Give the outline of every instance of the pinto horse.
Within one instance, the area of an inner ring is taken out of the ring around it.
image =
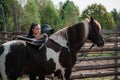
[[[45,43],[39,49],[38,45],[36,48],[36,45],[32,45],[22,40],[15,40],[5,43],[0,46],[0,72],[3,80],[15,80],[17,79],[20,74],[21,76],[24,72],[31,73],[42,77],[41,78],[40,80],[45,80],[45,75],[49,75],[54,73],[54,78],[59,78],[63,80],[69,80],[71,74],[72,68],[74,65],[76,61],[77,57],[77,53],[83,45],[87,39],[88,39],[99,47],[105,46],[104,45],[104,40],[100,33],[101,27],[98,21],[91,17],[79,23],[69,27],[64,28],[58,31],[51,35]]]

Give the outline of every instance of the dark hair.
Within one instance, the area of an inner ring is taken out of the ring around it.
[[[32,23],[30,27],[29,32],[27,36],[33,36],[33,32],[32,29],[33,29],[39,24],[35,23]]]

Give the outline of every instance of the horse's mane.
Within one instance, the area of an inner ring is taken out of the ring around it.
[[[93,21],[98,25],[99,29],[100,30],[101,30],[101,26],[99,22],[96,20]],[[88,18],[84,19],[87,20],[89,23],[90,21],[90,19]]]
[[[79,22],[79,23],[66,27],[54,33],[53,35],[57,37],[61,36],[62,38],[68,40],[68,34],[69,32],[67,31],[71,29],[72,30],[75,28],[73,27],[79,26],[80,28],[80,24],[84,22]]]
[[[67,39],[68,35],[67,36],[67,31],[68,27],[66,27],[56,32],[54,35],[59,36],[60,36],[64,39]],[[63,38],[63,36],[64,36],[64,37]]]

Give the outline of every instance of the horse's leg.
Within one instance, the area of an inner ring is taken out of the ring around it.
[[[39,80],[45,80],[45,75],[39,75]]]
[[[7,76],[5,72],[5,70],[0,70],[1,72],[1,76],[2,80],[8,80]],[[2,68],[3,68],[3,67],[2,66]]]
[[[70,80],[70,76],[71,74],[72,68],[66,68],[68,69],[63,69],[61,70],[62,76],[61,80]]]
[[[61,75],[61,70],[56,70],[58,71],[54,72],[54,79],[52,80],[62,80],[63,78],[62,73]]]
[[[65,80],[70,80],[70,76],[72,71],[72,68],[68,68],[66,69],[65,70]]]
[[[61,80],[66,80],[65,75],[65,69],[61,69],[61,76],[62,74]]]
[[[32,73],[30,73],[29,76],[30,80],[36,80],[36,75],[35,75]]]

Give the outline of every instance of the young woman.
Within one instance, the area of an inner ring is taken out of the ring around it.
[[[50,34],[54,33],[54,29],[52,28],[47,24],[42,25],[42,28],[39,24],[33,23],[32,22],[30,29],[29,30],[29,34],[28,32],[27,38],[36,39],[40,39],[45,38],[49,36],[50,36]],[[28,74],[30,75],[30,80],[37,80],[36,75],[32,73]],[[39,80],[44,79],[44,77],[42,76],[38,76]],[[38,44],[44,43],[42,42]]]
[[[30,29],[29,30],[29,34],[28,32],[27,38],[36,39],[40,38],[41,37],[42,39],[43,35],[41,33],[41,29],[40,25],[36,23],[32,23]],[[29,76],[30,76],[30,80],[37,80],[36,77],[36,75],[32,73],[30,73]]]
[[[29,30],[29,34],[28,32],[27,38],[31,38],[36,39],[41,38],[47,36],[47,34],[43,34],[41,33],[41,29],[40,25],[36,23],[32,23],[30,29]]]

